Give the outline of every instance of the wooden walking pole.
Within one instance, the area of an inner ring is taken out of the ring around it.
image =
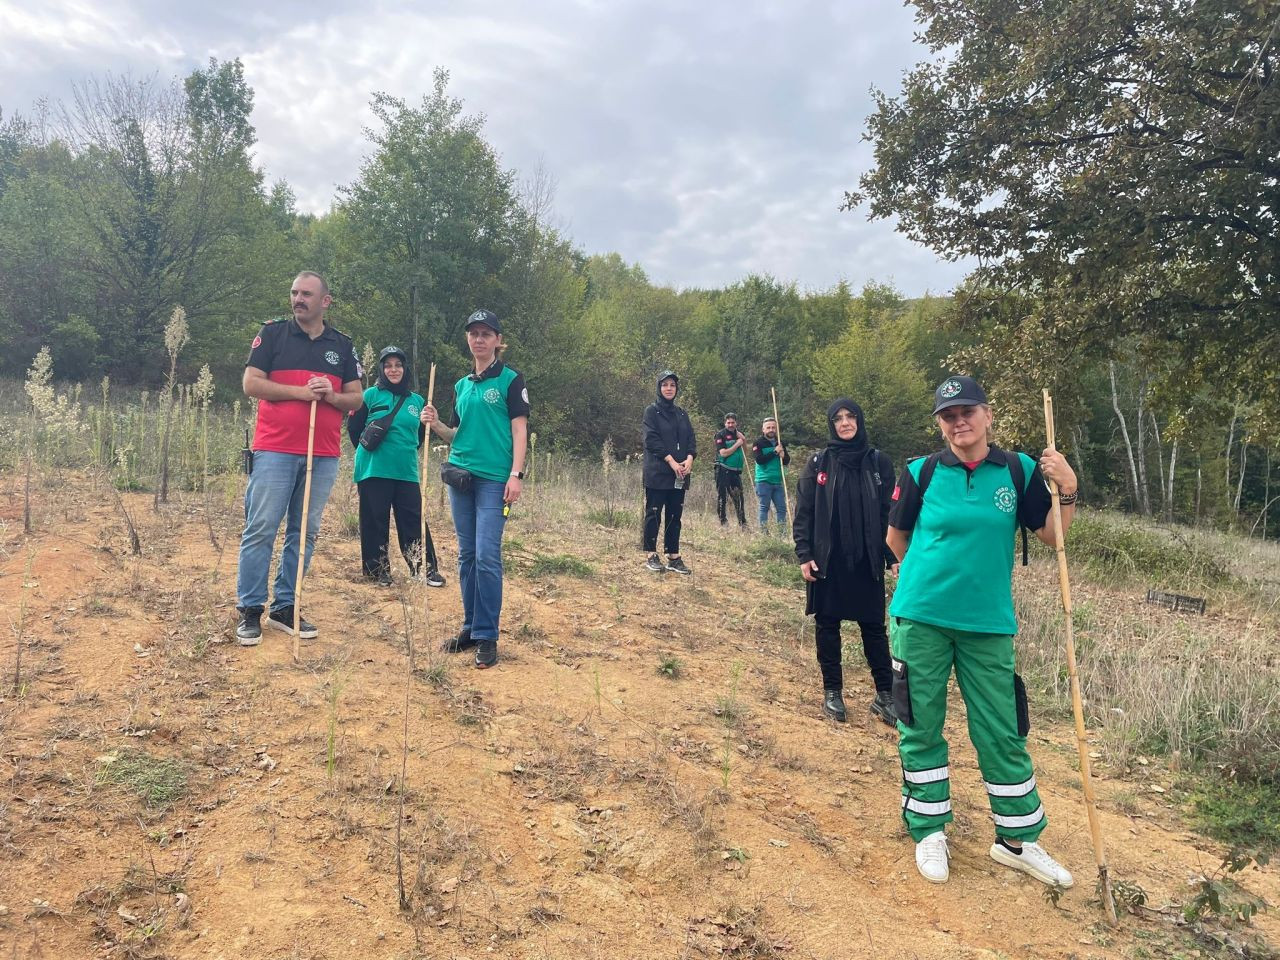
[[[426,488],[431,440],[431,431],[429,426],[424,440],[420,476],[420,505],[421,511],[420,542],[420,564],[419,573],[422,577],[425,587],[427,568],[427,520],[426,515],[427,497]],[[434,391],[434,384],[436,373],[436,366],[433,362],[430,367],[428,389],[426,400],[427,405],[431,405]]]
[[[307,529],[312,477],[317,400],[312,399],[310,406],[310,412],[308,432],[306,469],[299,538],[299,552],[293,603],[293,658],[296,663],[300,658],[300,633],[301,617],[300,613],[307,543]]]
[[[1065,624],[1065,640],[1070,689],[1083,792],[1090,831],[1098,869],[1098,886],[1109,921],[1113,924],[1118,923],[1115,901],[1110,881],[1101,824],[1094,794],[1074,642],[1071,593],[1057,484],[1050,480],[1051,506],[1055,529],[1055,545]],[[1047,446],[1055,450],[1055,432],[1052,399],[1046,388],[1043,393]]]
[[[785,475],[785,466],[781,455],[779,455],[779,462],[780,472],[784,494],[784,503],[786,508],[789,521],[792,515],[790,507]],[[771,387],[771,394],[776,433],[778,446],[782,446],[782,439],[776,398],[776,394],[773,387]]]

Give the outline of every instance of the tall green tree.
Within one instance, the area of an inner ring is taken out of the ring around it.
[[[363,163],[359,178],[343,191],[343,210],[354,241],[345,271],[362,277],[365,292],[378,295],[397,319],[411,350],[414,369],[418,371],[419,340],[425,328],[432,346],[453,346],[469,312],[492,301],[499,292],[499,275],[511,254],[513,241],[522,233],[524,215],[513,188],[513,174],[500,168],[497,156],[481,134],[484,117],[464,115],[462,101],[448,95],[448,72],[437,69],[432,90],[416,107],[386,93],[374,94],[371,106],[379,126],[366,132],[376,149]]]
[[[908,73],[898,96],[878,92],[868,128],[877,163],[848,197],[850,207],[869,200],[872,217],[896,217],[902,232],[947,257],[980,259],[979,285],[1034,294],[1041,307],[1025,315],[1030,329],[1019,339],[1064,363],[1102,354],[1121,337],[1154,354],[1177,353],[1168,382],[1195,385],[1210,381],[1264,400],[1273,418],[1280,416],[1280,382],[1274,377],[1274,358],[1280,354],[1280,263],[1275,242],[1277,184],[1280,174],[1280,13],[1268,0],[1239,0],[1224,4],[1153,0],[1053,3],[1000,0],[912,0],[932,59]],[[1006,368],[1019,362],[1016,354],[1005,352]]]

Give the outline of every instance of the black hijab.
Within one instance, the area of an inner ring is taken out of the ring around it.
[[[870,448],[865,429],[863,410],[849,398],[839,398],[830,405],[827,412],[829,439],[827,447],[827,467],[833,487],[833,521],[838,525],[837,534],[841,549],[851,567],[861,564],[866,557],[877,558],[882,555],[878,545],[869,544],[871,520],[879,520],[878,508],[871,486],[863,475],[863,466]],[[840,440],[834,425],[835,416],[841,409],[852,413],[857,420],[857,432],[851,440]]]
[[[397,396],[406,396],[410,393],[411,373],[406,355],[395,347],[389,347],[383,350],[379,358],[379,374],[375,385]],[[393,384],[385,375],[385,361],[393,356],[398,357],[403,364],[404,372],[399,384]]]

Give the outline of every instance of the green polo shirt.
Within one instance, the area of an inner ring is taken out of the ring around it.
[[[732,446],[737,440],[737,431],[730,432],[726,429],[717,433],[715,437],[717,452],[718,462],[727,468],[739,472],[745,467],[745,459],[742,446],[727,456],[720,456],[718,452]]]
[[[455,401],[454,422],[457,428],[449,458],[450,462],[483,479],[506,482],[513,469],[513,443],[511,419],[529,414],[528,394],[523,379],[519,373],[496,359],[480,376],[472,374],[462,378],[455,385]]]
[[[923,499],[919,496],[918,479],[926,457],[908,463],[895,492],[889,525],[910,534],[910,544],[901,565],[898,582],[889,611],[892,616],[965,631],[1009,635],[1017,633],[1011,585],[1019,511],[1030,529],[1043,528],[1049,508],[1049,495],[1035,460],[1021,453],[1026,484],[1021,500],[1015,495],[1012,478],[1001,452],[992,447],[993,454],[970,470],[951,453],[945,453],[938,462]]]
[[[753,453],[757,465],[754,478],[756,483],[783,484],[782,473],[783,461],[776,455],[777,440],[768,438],[762,435],[753,445]],[[789,463],[789,453],[786,458]]]
[[[418,482],[418,458],[419,417],[423,408],[423,399],[418,393],[410,393],[401,405],[385,438],[373,452],[357,444],[355,450],[353,478],[356,483],[369,478],[378,478]],[[374,385],[363,393],[368,423],[390,413],[399,399],[397,395]]]

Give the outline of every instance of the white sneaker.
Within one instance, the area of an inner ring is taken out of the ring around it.
[[[997,862],[1015,869],[1023,871],[1046,885],[1068,888],[1073,886],[1074,880],[1071,874],[1040,846],[1036,843],[1026,842],[1022,846],[1020,855],[1014,853],[999,843],[992,844],[990,856]]]
[[[933,883],[946,883],[949,877],[949,851],[946,835],[942,830],[927,836],[916,844],[915,857],[919,872],[927,880]]]

